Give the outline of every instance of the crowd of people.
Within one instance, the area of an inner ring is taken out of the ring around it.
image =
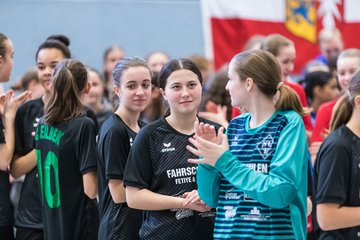
[[[340,31],[325,29],[319,33],[320,56],[309,60],[300,78],[293,78],[294,62],[297,48],[290,39],[276,33],[265,36],[256,35],[247,43],[242,52],[235,54],[228,64],[215,71],[210,60],[198,55],[171,58],[165,51],[154,51],[143,58],[127,56],[125,49],[119,46],[113,46],[105,50],[103,58],[103,72],[72,58],[69,38],[64,35],[52,35],[39,44],[35,56],[36,68],[30,70],[6,92],[0,97],[0,156],[0,240],[73,239],[294,239],[357,239],[360,233],[359,202],[360,176],[358,172],[360,161],[360,49],[344,49]],[[0,33],[0,83],[9,81],[13,65],[14,46],[6,34]]]

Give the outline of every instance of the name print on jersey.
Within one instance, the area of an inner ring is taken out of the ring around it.
[[[180,184],[196,182],[196,177],[195,179],[197,167],[195,166],[190,167],[173,169],[166,170],[167,176],[170,179],[174,178],[175,182],[175,184]]]
[[[47,126],[48,125],[42,125],[36,130],[35,139],[36,141],[41,139],[48,140],[53,142],[57,145],[59,145],[60,139],[64,134],[63,132],[56,128]]]
[[[36,149],[36,156],[38,168],[38,172],[42,197],[43,198],[45,197],[47,205],[51,208],[57,208],[61,206],[60,197],[59,179],[58,164],[58,158],[57,154],[52,151],[48,151],[47,153],[42,153],[40,149]],[[42,125],[37,128],[35,136],[35,141],[42,140],[46,140],[54,143],[59,147],[60,140],[64,133],[56,128],[45,125]],[[46,155],[45,159],[42,158]]]

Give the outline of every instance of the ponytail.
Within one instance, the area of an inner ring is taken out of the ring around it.
[[[330,123],[330,132],[332,132],[342,125],[347,123],[350,119],[352,115],[353,111],[353,107],[349,93],[347,93],[338,100],[334,107],[331,120]]]
[[[56,66],[53,77],[53,90],[48,104],[45,109],[45,122],[51,124],[55,124],[59,123],[63,121],[67,121],[71,119],[79,116],[84,115],[84,108],[81,102],[80,97],[80,92],[85,88],[87,81],[87,71],[83,64],[78,61],[74,60],[64,60]]]
[[[297,94],[293,89],[288,86],[284,84],[280,84],[278,88],[279,93],[279,97],[275,104],[275,108],[281,110],[293,110],[295,111],[302,116],[303,116],[309,113],[308,110],[304,110],[298,95]]]

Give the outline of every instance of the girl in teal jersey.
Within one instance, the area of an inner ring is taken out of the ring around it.
[[[274,56],[264,50],[255,50],[237,54],[230,62],[228,73],[229,80],[226,87],[231,96],[232,105],[236,107],[247,106],[250,112],[239,116],[230,122],[225,136],[221,131],[216,139],[212,125],[196,124],[196,135],[189,140],[195,147],[187,146],[188,150],[202,159],[190,159],[189,162],[199,164],[197,175],[199,196],[203,199],[206,204],[217,208],[217,212],[214,233],[214,239],[306,239],[306,233],[307,227],[306,216],[307,174],[307,142],[305,129],[301,117],[304,113],[297,95],[292,89],[281,82],[281,73],[279,65]],[[192,196],[187,199],[187,204],[198,198]]]

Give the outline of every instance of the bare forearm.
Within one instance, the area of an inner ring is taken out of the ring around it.
[[[126,202],[125,189],[123,185],[123,181],[114,179],[110,179],[108,184],[111,196],[114,202],[118,204],[121,203]]]
[[[320,227],[324,230],[327,231],[352,227],[360,225],[360,207],[351,207],[343,206],[341,207],[336,204],[318,204],[317,207],[317,216]]]
[[[33,168],[37,166],[35,150],[33,150],[28,153],[27,154],[20,157],[16,156],[14,156],[13,160],[11,163],[10,167],[10,171],[11,175],[15,178],[18,178],[26,174],[32,170]]]
[[[97,197],[98,191],[97,180],[96,173],[94,172],[89,172],[83,175],[83,181],[84,193],[91,199],[93,199]]]
[[[183,204],[184,200],[183,198],[164,195],[153,192],[147,189],[139,189],[132,187],[126,187],[127,204],[132,208],[146,210],[165,210],[175,208],[184,208]]]

